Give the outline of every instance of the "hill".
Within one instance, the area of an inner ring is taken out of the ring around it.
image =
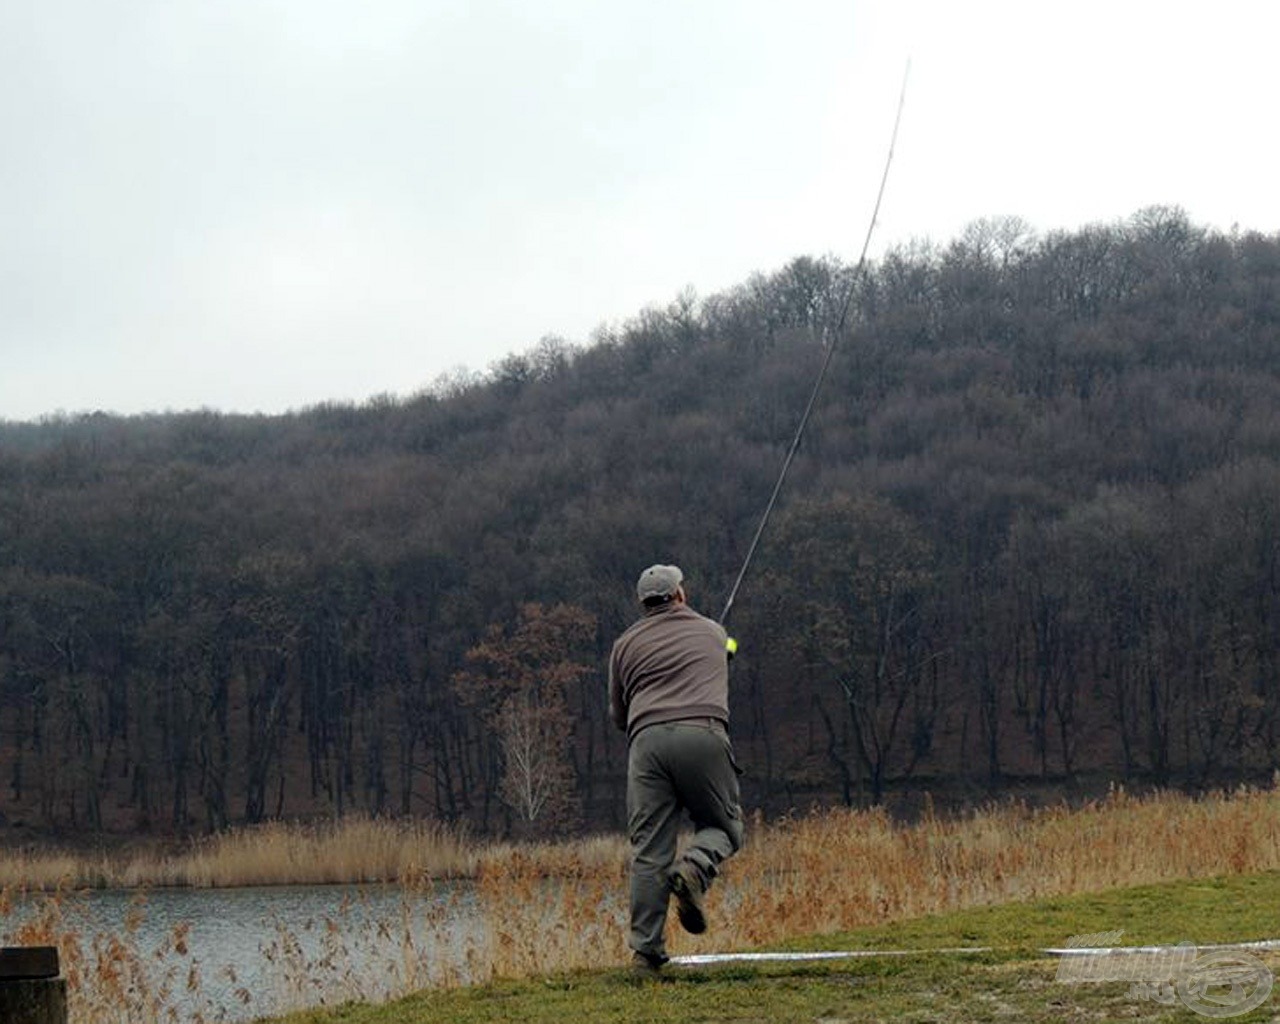
[[[816,802],[874,803],[922,787],[960,797],[1021,784],[1090,785],[1112,779],[1205,786],[1280,769],[1280,238],[1201,229],[1177,210],[1153,207],[1123,223],[1037,237],[1016,220],[980,222],[951,243],[890,252],[856,282],[847,336],[832,337],[852,271],[833,259],[802,258],[720,295],[651,308],[579,349],[549,338],[528,353],[410,398],[256,418],[204,412],[125,418],[96,415],[0,426],[0,814],[13,836],[29,830],[202,830],[237,822],[362,810],[466,820],[487,831],[618,825],[625,747],[606,722],[602,666],[610,641],[632,616],[631,581],[651,561],[679,561],[702,610],[719,613],[828,344],[840,346],[779,512],[735,607],[734,730],[750,804],[775,812]],[[569,798],[536,814],[513,797],[512,709],[531,722],[532,765]]]

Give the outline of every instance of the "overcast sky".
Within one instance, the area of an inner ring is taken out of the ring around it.
[[[1152,203],[1179,204],[1200,224],[1280,232],[1278,129],[1280,2],[1219,0],[1213,3],[788,0],[129,0],[4,0],[0,5],[0,419],[29,420],[60,411],[146,412],[197,408],[274,413],[318,403],[411,394],[458,366],[478,370],[551,334],[585,344],[598,324],[619,322],[690,287],[704,297],[804,254],[855,259],[867,226],[906,62],[912,60],[903,124],[872,252],[922,236],[945,242],[976,217],[1018,214],[1040,230],[1119,220]]]

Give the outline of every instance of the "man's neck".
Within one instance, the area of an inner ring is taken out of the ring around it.
[[[645,617],[649,617],[669,612],[678,607],[682,607],[684,603],[675,600],[671,600],[663,603],[650,606],[644,606],[643,611]]]

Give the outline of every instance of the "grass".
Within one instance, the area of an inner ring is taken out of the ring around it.
[[[774,1021],[812,1022],[816,1024],[893,1020],[958,1024],[983,1021],[1192,1021],[1205,1019],[1178,1001],[1165,1006],[1126,982],[1059,982],[1059,961],[1041,955],[1040,948],[1063,945],[1072,935],[1123,929],[1125,945],[1188,940],[1200,943],[1269,936],[1279,930],[1273,909],[1280,904],[1280,871],[1263,874],[1172,883],[972,909],[792,941],[790,947],[835,949],[991,946],[993,951],[976,956],[933,955],[814,963],[731,965],[673,969],[654,980],[632,978],[625,970],[559,972],[531,980],[505,980],[463,989],[425,991],[385,1005],[352,1005],[279,1017],[280,1024],[480,1024],[518,1020],[538,1024],[583,1020],[604,1024],[635,1022],[720,1024]],[[1270,999],[1256,1010],[1232,1019],[1244,1021],[1275,1020],[1275,1003]],[[1280,956],[1260,955],[1271,971],[1280,965]]]
[[[986,963],[947,966],[944,972],[994,971],[980,983],[1000,989],[1001,967],[1015,961],[1030,979],[1053,966],[1038,964],[1033,948],[1085,932],[1123,928],[1132,943],[1185,938],[1199,942],[1280,935],[1280,923],[1265,922],[1232,905],[1276,906],[1274,872],[1280,872],[1280,789],[1244,789],[1195,799],[1169,792],[1134,798],[1120,789],[1087,806],[1034,809],[1012,802],[905,824],[879,811],[834,810],[748,828],[748,845],[709,897],[713,932],[698,939],[673,930],[670,948],[676,954],[842,942],[874,947],[991,944],[1007,951]],[[411,891],[442,878],[466,878],[465,904],[443,901],[423,927],[409,927],[409,903],[394,919],[355,926],[340,916],[325,922],[326,949],[310,961],[287,931],[270,951],[290,1006],[396,996],[429,986],[442,992],[422,999],[480,1000],[558,986],[604,987],[625,958],[626,847],[619,836],[530,845],[486,844],[430,824],[357,819],[320,826],[269,826],[206,839],[167,856],[76,860],[50,854],[42,877],[40,854],[0,862],[11,896],[0,890],[0,940],[58,943],[71,985],[74,1024],[80,1021],[164,1021],[174,990],[200,984],[183,934],[176,932],[159,956],[139,951],[130,935],[80,936],[60,909],[60,894],[17,932],[4,928],[6,899],[55,876],[64,884],[171,884],[204,886],[304,882],[399,882]],[[699,973],[687,987],[764,978],[768,990],[831,984],[864,990],[866,976],[917,978],[911,985],[948,992],[938,965],[891,962],[849,966],[765,967]],[[391,984],[378,991],[369,989],[358,948],[374,949]],[[1162,883],[1175,883],[1180,916],[1161,916]],[[1227,888],[1259,878],[1257,893]],[[1126,890],[1123,914],[1107,893]],[[464,912],[472,925],[460,938],[456,921]],[[624,986],[616,995],[624,1004],[633,998]],[[1202,888],[1209,904],[1194,903]]]

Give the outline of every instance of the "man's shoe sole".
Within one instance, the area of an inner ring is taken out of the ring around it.
[[[706,931],[707,923],[699,896],[693,892],[682,871],[676,870],[671,874],[669,882],[671,890],[676,897],[678,918],[685,931],[691,934],[701,934]]]

